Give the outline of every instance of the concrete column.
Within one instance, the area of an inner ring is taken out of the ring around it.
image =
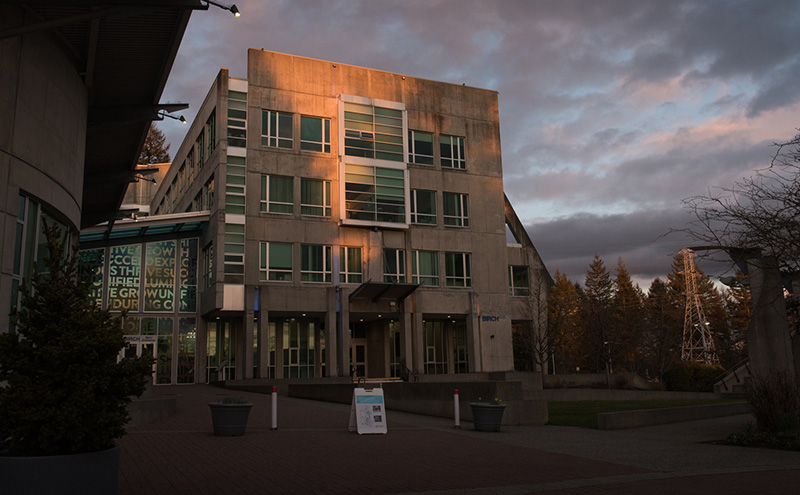
[[[207,375],[207,345],[208,339],[206,322],[204,318],[198,316],[196,323],[197,339],[195,353],[195,383],[205,383]]]
[[[254,327],[254,315],[255,287],[249,285],[245,287],[245,294],[243,322],[243,350],[244,354],[240,361],[243,366],[243,373],[236,375],[245,378],[253,378],[253,371],[254,361],[253,357],[254,351],[254,337],[253,333]]]
[[[341,367],[339,356],[339,349],[337,331],[337,291],[335,287],[330,287],[327,292],[327,310],[325,316],[325,330],[324,330],[326,349],[326,376],[342,376],[340,371]]]
[[[753,304],[753,315],[746,334],[751,370],[755,375],[765,375],[782,371],[794,373],[794,361],[782,286],[777,260],[772,257],[749,259],[747,265]]]
[[[418,376],[424,375],[424,364],[425,360],[423,327],[424,329],[423,318],[423,313],[417,312],[411,316],[411,320],[413,323],[411,335],[412,335],[412,355],[411,370]]]
[[[266,378],[269,364],[269,313],[267,305],[267,294],[268,290],[266,286],[261,286],[259,289],[259,315],[258,324],[259,326],[258,357],[259,378]]]
[[[414,371],[413,360],[414,355],[413,350],[414,315],[411,311],[412,306],[408,298],[401,303],[400,334],[401,356],[402,364],[410,370]],[[403,373],[405,370],[401,370]]]
[[[479,319],[480,317],[480,306],[477,294],[473,290],[470,300],[470,311],[466,318],[468,341],[469,364],[470,372],[488,371],[483,368],[483,350]]]
[[[338,354],[341,367],[338,371],[339,376],[350,376],[350,367],[351,363],[349,355],[350,343],[349,320],[350,320],[349,311],[349,291],[339,287],[339,291],[338,296],[339,300],[338,305],[338,326],[337,331],[340,338],[341,346]]]

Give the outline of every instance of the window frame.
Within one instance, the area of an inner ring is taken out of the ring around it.
[[[331,193],[332,181],[321,179],[301,178],[301,190],[300,205],[301,215],[325,217],[332,217]],[[304,196],[306,189],[303,185],[307,183],[322,183],[322,190],[323,200],[322,204],[316,204],[307,201],[308,198]],[[312,209],[318,209],[322,211],[322,213],[313,213],[309,211]]]
[[[329,118],[311,116],[300,114],[300,150],[302,151],[322,153],[331,153],[331,119]],[[320,127],[321,141],[315,141],[303,138],[303,131],[305,128],[304,121],[314,120],[319,121]],[[318,147],[320,149],[314,149]]]
[[[261,132],[261,145],[266,147],[289,150],[294,150],[294,114],[292,113],[275,110],[262,109]]]
[[[458,287],[467,288],[472,287],[471,270],[471,257],[470,253],[460,252],[445,252],[445,285],[448,287]],[[450,270],[455,268],[455,271]]]
[[[363,260],[361,247],[340,246],[339,251],[339,282],[348,284],[353,283],[363,283]],[[356,267],[352,265],[357,265],[358,271],[350,270]],[[357,253],[358,260],[354,259]]]
[[[422,285],[420,286],[440,287],[439,261],[437,251],[419,250],[412,250],[412,283]],[[430,274],[425,274],[419,273],[420,269],[420,265],[419,261],[421,253],[425,253],[430,255],[433,262],[433,272]],[[432,283],[425,283],[427,279]]]
[[[460,170],[465,170],[466,166],[465,149],[465,138],[461,136],[450,135],[446,134],[439,134],[440,160],[440,167]]]
[[[531,295],[530,284],[530,273],[527,265],[508,265],[509,295],[513,297],[527,297]],[[515,269],[524,269],[525,279],[525,285],[516,285],[517,278],[515,275]]]
[[[425,131],[409,130],[408,133],[408,162],[420,165],[434,166],[435,162],[435,145],[434,133]],[[425,135],[430,136],[430,155],[419,152],[416,137],[418,135]]]
[[[442,192],[443,202],[443,222],[446,227],[469,228],[469,213],[468,194],[452,192]],[[455,205],[456,211],[447,211],[451,205],[447,200],[451,197],[455,198]]]
[[[272,175],[265,174],[261,176],[261,188],[260,213],[270,213],[288,215],[294,215],[294,178],[290,176]],[[279,201],[272,198],[274,195],[270,194],[273,181],[278,182],[279,180],[288,181],[290,186],[288,189],[289,201]]]
[[[263,282],[292,282],[293,278],[293,244],[291,243],[268,241],[262,241],[259,245],[259,279]],[[271,259],[272,249],[277,246],[288,247],[289,249],[290,262],[288,267],[284,266],[272,266]]]
[[[331,283],[332,279],[332,248],[330,245],[300,244],[301,253],[300,276],[300,282],[317,283]],[[309,265],[312,259],[309,255],[312,248],[321,250],[316,256],[322,261],[321,269],[312,269]],[[318,280],[310,279],[315,276],[319,276]]]
[[[410,199],[409,203],[410,217],[410,223],[422,225],[438,225],[437,216],[436,191],[420,189],[410,189]],[[432,199],[430,213],[421,213],[419,210],[419,193],[421,192],[429,194]],[[420,216],[431,220],[430,222],[424,221],[426,222],[420,221]]]
[[[405,250],[401,249],[387,248],[383,248],[383,280],[387,283],[407,283],[405,260]],[[390,271],[389,260],[392,260],[395,266],[395,271]]]

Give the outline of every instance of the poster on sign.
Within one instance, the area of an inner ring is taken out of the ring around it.
[[[349,427],[349,431],[356,431],[360,434],[372,434],[379,433],[383,434],[387,433],[386,420],[386,413],[382,388],[355,388],[354,391],[350,415]]]

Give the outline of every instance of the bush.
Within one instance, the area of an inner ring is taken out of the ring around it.
[[[725,370],[719,365],[708,365],[692,361],[679,361],[671,366],[664,374],[663,379],[667,391],[704,392],[713,392],[713,386],[716,380]]]
[[[788,432],[800,428],[800,390],[793,376],[786,372],[779,372],[767,375],[755,375],[746,382],[746,396],[757,422],[758,429],[774,433]]]
[[[57,229],[45,226],[49,255],[43,259],[48,270],[47,276],[35,272],[32,278],[32,289],[21,286],[22,310],[13,314],[16,325],[0,336],[0,423],[0,450],[12,455],[56,455],[97,451],[112,447],[115,439],[125,434],[124,427],[129,418],[127,408],[132,396],[143,394],[147,377],[151,374],[152,358],[127,359],[117,362],[117,356],[125,344],[121,322],[106,310],[100,309],[90,295],[89,282],[77,278],[77,252],[66,257],[66,242],[59,239]]]

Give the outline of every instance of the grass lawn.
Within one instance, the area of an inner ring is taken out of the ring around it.
[[[597,413],[665,408],[714,404],[732,402],[737,401],[725,399],[697,399],[695,400],[665,400],[611,401],[561,401],[548,403],[549,419],[548,424],[563,426],[576,426],[592,428],[598,428]]]

